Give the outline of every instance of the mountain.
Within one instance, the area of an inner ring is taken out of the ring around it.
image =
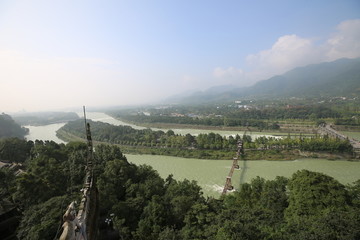
[[[45,125],[49,124],[66,122],[75,120],[79,119],[79,116],[74,112],[33,112],[31,113],[18,113],[14,115],[13,114],[13,118],[18,124],[23,125],[31,125],[35,126],[40,125]]]
[[[271,78],[257,83],[247,91],[247,95],[262,96],[281,96],[286,97],[295,96],[300,97],[305,96],[309,97],[330,96],[341,96],[360,95],[360,58],[355,59],[340,59],[333,62],[327,62],[318,64],[314,64],[303,67],[296,68],[280,76],[275,76]]]
[[[11,116],[4,113],[3,112],[0,116],[0,139],[3,138],[11,137],[24,138],[24,136],[28,133],[28,129],[22,127],[13,120]]]
[[[244,97],[280,98],[293,97],[309,97],[332,96],[360,96],[360,58],[355,59],[341,59],[331,62],[326,62],[318,64],[314,64],[303,67],[296,68],[285,73],[285,74],[272,77],[266,80],[260,81],[251,87],[243,88],[232,87],[230,90],[228,86],[213,87],[203,92],[198,92],[180,100],[181,103],[198,103],[211,102],[228,101]]]
[[[234,86],[230,88],[222,86],[218,86],[216,87],[212,87],[212,88],[205,91],[200,91],[194,92],[190,94],[177,95],[166,99],[166,102],[175,103],[182,103],[189,104],[198,103],[213,102],[226,101],[229,99],[233,99],[238,97],[238,93],[234,92],[233,90],[238,88]]]

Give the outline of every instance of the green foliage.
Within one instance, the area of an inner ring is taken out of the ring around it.
[[[335,138],[330,138],[326,136],[324,137],[298,138],[284,138],[260,137],[255,140],[255,145],[263,149],[284,149],[288,150],[295,149],[299,149],[305,151],[321,151],[335,153],[333,152],[344,153],[352,153],[353,149],[351,144],[350,144],[349,140],[342,140]]]
[[[26,173],[19,175],[16,179],[16,191],[14,194],[14,198],[18,204],[24,208],[27,208],[32,205],[41,203],[53,197],[63,195],[74,190],[76,185],[82,184],[84,176],[84,146],[80,145],[70,144],[68,148],[63,144],[57,144],[52,141],[48,141],[44,142],[40,141],[36,141],[31,151],[31,157],[26,162]]]
[[[33,205],[23,212],[23,216],[21,220],[20,225],[17,232],[17,238],[27,240],[40,239],[54,239],[62,223],[62,216],[66,209],[67,203],[71,202],[71,198],[64,196],[54,197],[48,200],[35,205]]]
[[[350,194],[350,198],[352,202],[353,205],[358,207],[359,209],[360,207],[360,179],[356,181],[352,184],[353,185],[348,186],[349,194]]]
[[[309,170],[302,170],[295,173],[289,182],[288,186],[290,193],[289,202],[289,206],[286,211],[287,220],[291,220],[294,216],[315,215],[328,208],[342,208],[348,204],[348,195],[345,187],[333,178],[323,174],[307,171]]]
[[[241,138],[239,135],[226,137],[216,133],[200,134],[196,136],[189,134],[183,135],[179,135],[170,130],[166,132],[160,131],[154,131],[150,129],[138,130],[132,128],[128,126],[116,126],[104,123],[96,122],[92,122],[93,135],[93,139],[97,141],[121,145],[124,152],[128,153],[177,156],[182,157],[206,159],[231,159],[237,148],[237,141]],[[293,159],[296,153],[292,150],[313,151],[319,151],[333,153],[352,153],[353,149],[349,141],[325,137],[296,138],[286,137],[288,138],[258,137],[253,141],[250,135],[243,135],[244,149],[252,149],[246,154],[247,159]],[[79,121],[67,123],[61,130],[84,138],[83,129],[83,122]],[[104,159],[104,156],[98,159]]]
[[[26,142],[28,141],[17,138],[7,138],[3,139],[0,139],[0,160],[19,163],[23,163],[30,155],[30,151],[32,148],[34,143],[32,141]]]
[[[170,234],[178,235],[171,230],[174,226],[178,231],[185,225],[184,220],[187,213],[191,210],[193,205],[197,203],[204,203],[200,187],[193,181],[177,181],[169,177],[165,182],[159,177],[158,173],[150,167],[145,165],[137,166],[129,163],[124,159],[115,159],[106,162],[103,174],[99,176],[98,182],[102,212],[106,215],[113,213],[115,220],[115,226],[120,232],[124,239],[131,239],[135,237],[138,239],[158,239],[160,235],[164,237]]]
[[[4,113],[3,112],[0,116],[0,139],[3,138],[13,137],[20,138],[24,138],[24,137],[28,132],[29,130],[25,128],[22,127],[13,120],[11,116]]]
[[[103,174],[99,175],[98,183],[101,205],[101,211],[106,215],[113,213],[116,219],[115,224],[124,236],[130,237],[131,234],[137,227],[140,217],[143,213],[144,209],[152,200],[154,196],[163,194],[164,190],[164,182],[152,168],[148,166],[138,166],[128,163],[125,158],[121,159],[115,159],[106,162]]]
[[[202,203],[195,203],[191,208],[186,215],[184,220],[185,226],[181,229],[181,233],[184,239],[208,239],[216,233],[216,228],[212,228],[212,223],[216,221],[217,217],[216,212],[212,210],[210,206],[204,202]]]
[[[243,108],[239,108],[237,104],[232,104],[197,106],[177,106],[159,110],[155,108],[146,109],[151,115],[142,114],[141,109],[136,109],[110,112],[109,114],[116,118],[129,122],[143,125],[166,124],[177,124],[198,126],[225,127],[253,127],[261,130],[265,129],[270,130],[276,130],[280,129],[279,121],[294,119],[303,120],[308,120],[312,122],[322,119],[331,118],[339,118],[345,115],[341,113],[341,109],[335,109],[326,105],[317,103],[318,99],[314,99],[308,103],[304,100],[298,103],[288,99],[285,103],[281,101],[277,101],[272,98],[270,106],[268,101],[264,101],[258,104],[251,101]],[[357,112],[348,110],[346,115]],[[335,104],[333,101],[331,105]]]
[[[117,146],[100,145],[96,147],[94,155],[99,165],[97,179],[100,198],[100,213],[102,217],[111,217],[115,228],[123,239],[260,239],[360,239],[360,180],[346,187],[327,175],[304,170],[294,173],[290,179],[278,177],[273,180],[268,180],[258,177],[247,183],[242,184],[237,192],[224,196],[220,199],[205,199],[197,182],[187,180],[177,181],[170,175],[165,181],[148,165],[137,166],[128,162]],[[77,177],[71,178],[72,173],[83,176],[84,157],[86,157],[86,145],[82,143],[71,143],[67,145],[37,141],[31,151],[31,157],[26,162],[26,173],[16,177],[6,170],[0,170],[1,195],[8,198],[12,196],[23,210],[23,214],[17,234],[20,239],[53,239],[57,234],[66,205],[76,197],[71,194],[71,185],[80,187],[83,179]]]
[[[192,207],[196,203],[205,201],[202,195],[201,189],[195,181],[190,181],[186,179],[184,181],[180,181],[172,180],[167,184],[166,188],[166,192],[164,196],[165,200],[169,205],[172,217],[170,220],[170,226],[175,226],[179,228],[183,227],[185,217],[187,213]]]
[[[11,169],[4,167],[2,168],[0,168],[0,199],[12,198],[11,197],[12,194],[15,190],[15,172]]]
[[[260,111],[256,110],[251,110],[247,111],[241,110],[237,110],[230,113],[224,113],[225,116],[210,116],[199,118],[200,117],[180,116],[167,116],[162,114],[160,115],[153,115],[149,116],[140,114],[138,115],[121,115],[121,119],[129,122],[133,122],[143,124],[175,124],[196,125],[211,126],[240,127],[256,127],[260,129],[277,129],[280,127],[275,123],[268,124],[268,121],[263,121],[269,117],[273,117],[267,115],[261,114],[264,116],[259,120],[259,115]],[[283,119],[290,116],[286,115],[284,116],[280,116],[274,119]]]
[[[354,208],[349,197],[349,191],[342,184],[330,177],[323,174],[303,170],[295,173],[289,182],[288,187],[290,192],[289,199],[289,206],[285,211],[285,219],[287,224],[285,229],[291,239],[355,239],[359,237],[360,231],[358,226],[360,218],[358,216],[360,208]]]
[[[360,118],[356,118],[355,117],[351,118],[339,118],[335,119],[334,124],[339,125],[345,125],[356,126],[360,126]]]
[[[265,239],[278,238],[281,234],[280,230],[284,223],[283,214],[288,205],[288,197],[286,193],[287,179],[283,177],[278,177],[274,180],[270,181],[266,181],[262,178],[257,177],[249,183],[242,184],[240,190],[232,196],[226,196],[225,201],[226,208],[222,211],[219,223],[221,226],[217,233],[217,239],[223,236],[227,239]],[[226,222],[228,224],[222,224],[222,222]]]

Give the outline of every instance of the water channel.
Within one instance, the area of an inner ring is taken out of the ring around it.
[[[90,119],[94,121],[99,121],[104,122],[115,125],[127,125],[132,127],[135,129],[145,129],[145,127],[139,126],[121,121],[103,113],[97,112],[89,112],[87,113],[86,114],[88,119]],[[242,135],[245,133],[242,131],[235,131],[215,130],[193,129],[172,129],[176,135],[177,134],[185,135],[188,134],[188,133],[195,136],[201,134],[209,133],[212,132],[217,133],[223,136],[230,136],[230,135],[234,136],[237,134]],[[261,136],[266,136],[279,137],[274,134],[265,132],[264,133],[258,132],[247,132],[247,134],[251,135],[252,139]],[[156,130],[161,130],[165,132],[169,130],[169,129],[150,128],[153,130],[158,131]],[[82,113],[78,113],[79,116],[82,117]]]
[[[53,141],[59,143],[65,143],[63,140],[59,139],[56,135],[56,131],[60,128],[66,124],[64,123],[58,123],[54,124],[45,125],[37,126],[31,126],[29,125],[23,126],[29,129],[29,134],[24,137],[28,140],[34,141],[38,139],[39,140],[46,140]]]
[[[186,178],[190,180],[195,180],[202,188],[205,195],[217,197],[220,196],[226,177],[229,172],[232,160],[204,160],[152,155],[136,155],[126,154],[128,160],[136,164],[147,164],[152,166],[165,179],[169,174],[173,174],[175,179],[181,180]],[[341,160],[333,161],[322,159],[299,159],[294,161],[263,161],[265,160],[239,162],[241,169],[235,171],[232,182],[235,188],[239,188],[240,182],[250,182],[254,177],[259,176],[270,180],[278,176],[292,177],[290,176],[298,170],[305,169],[324,173],[333,177],[344,184],[352,183],[360,178],[360,162],[348,161]],[[29,140],[41,139],[39,140],[52,140],[59,143],[64,142],[56,137],[56,130],[66,123],[60,124],[53,124],[42,126],[27,126],[30,130],[30,134],[25,137]],[[113,118],[103,113],[95,113],[89,112],[86,117],[93,120],[105,122],[116,125],[130,125]],[[175,129],[174,132],[180,134],[184,134],[188,133],[192,134],[207,133],[212,131],[210,130]],[[236,132],[221,131],[215,131],[222,135],[232,135]],[[135,126],[137,129],[142,127]]]

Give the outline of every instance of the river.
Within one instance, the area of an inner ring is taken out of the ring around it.
[[[37,126],[33,126],[29,125],[23,126],[29,129],[29,134],[24,137],[28,140],[35,141],[36,139],[41,140],[48,140],[53,141],[59,143],[65,143],[63,140],[59,139],[56,135],[56,131],[60,128],[66,124],[64,123],[58,123],[54,124],[45,125]]]
[[[97,112],[89,112],[87,113],[86,114],[87,118],[92,120],[95,121],[99,121],[104,122],[115,125],[127,125],[132,127],[135,129],[146,129],[145,127],[139,126],[121,121],[103,113]],[[202,134],[213,132],[219,134],[223,136],[234,136],[238,134],[242,136],[245,133],[242,131],[234,131],[216,130],[194,129],[172,129],[176,135],[177,134],[185,135],[188,134],[188,133],[195,136]],[[261,136],[274,137],[280,137],[275,135],[279,133],[273,133],[263,132],[265,133],[257,132],[247,132],[247,135],[249,135],[254,139]],[[150,128],[155,131],[160,130],[161,130],[165,132],[169,130],[170,129]],[[83,113],[78,113],[78,114],[81,118]]]
[[[331,161],[323,159],[299,159],[292,161],[268,161],[264,160],[250,161],[239,161],[240,169],[234,172],[232,180],[235,189],[239,187],[240,183],[249,182],[254,178],[258,176],[271,180],[279,176],[291,177],[292,174],[299,170],[304,169],[324,173],[333,177],[344,184],[351,183],[359,179],[360,162],[348,161]],[[209,196],[219,196],[225,183],[226,177],[229,173],[232,160],[208,160],[190,159],[166,156],[142,155],[127,155],[128,161],[138,164],[148,164],[158,171],[161,176],[165,179],[171,172],[176,179],[189,179],[196,180],[203,189],[204,193]]]
[[[147,164],[152,166],[165,179],[169,174],[173,174],[175,179],[181,180],[185,178],[197,181],[202,188],[205,195],[219,197],[225,183],[225,179],[229,172],[232,160],[204,160],[152,155],[135,155],[127,154],[127,159],[136,164]],[[239,162],[241,169],[235,171],[232,181],[236,190],[239,186],[241,182],[250,182],[253,177],[260,176],[269,180],[273,179],[277,176],[291,177],[292,174],[298,170],[305,169],[324,173],[333,177],[344,184],[351,183],[359,179],[360,166],[360,162],[346,161],[342,160],[336,161],[331,161],[323,159],[300,159],[293,161],[263,161],[265,160]],[[60,124],[53,124],[42,126],[27,126],[30,130],[30,134],[25,137],[29,140],[41,139],[39,140],[52,140],[59,143],[64,142],[56,137],[56,130],[66,123]],[[89,112],[86,117],[95,121],[100,121],[116,125],[130,125],[113,118],[103,113],[95,113]],[[175,129],[174,132],[180,134],[184,134],[188,133],[192,134],[207,133],[212,131],[210,130]],[[225,131],[215,131],[222,135],[231,135],[237,133]],[[142,127],[134,126],[138,129]]]

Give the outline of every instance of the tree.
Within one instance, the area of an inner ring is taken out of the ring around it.
[[[1,139],[0,142],[0,160],[5,160],[10,162],[23,163],[30,155],[30,151],[33,146],[33,142],[32,141],[26,142],[28,141],[17,138],[9,138],[5,139]]]
[[[166,186],[166,191],[164,197],[165,201],[169,204],[169,210],[172,216],[170,220],[170,226],[175,226],[176,229],[181,229],[184,225],[184,219],[187,213],[192,207],[195,203],[204,202],[204,199],[202,195],[201,189],[195,181],[190,181],[186,179],[182,181],[173,180]]]
[[[286,230],[289,234],[289,238],[296,239],[329,239],[330,232],[334,233],[334,231],[325,230],[337,225],[335,232],[343,232],[333,236],[330,239],[347,239],[335,237],[336,235],[353,236],[352,234],[346,234],[347,230],[341,229],[346,223],[350,226],[356,225],[351,219],[344,217],[347,213],[352,212],[349,199],[349,195],[344,186],[337,181],[330,177],[321,173],[311,172],[307,170],[302,170],[293,174],[289,182],[288,187],[290,192],[289,199],[289,205],[285,212],[285,219],[287,223]],[[334,216],[337,220],[333,221]]]
[[[216,213],[210,210],[208,204],[204,203],[195,203],[191,208],[186,215],[184,220],[185,224],[181,231],[181,235],[183,236],[183,239],[208,239],[213,236],[216,232],[216,228],[212,225],[216,220]]]
[[[167,221],[169,218],[168,209],[166,209],[166,205],[162,197],[158,195],[154,195],[150,203],[145,207],[142,215],[138,225],[137,234],[136,234],[139,239],[147,239],[151,240],[152,239],[156,240],[159,239],[159,234],[168,226]]]
[[[61,226],[62,220],[62,216],[66,207],[66,204],[71,201],[71,198],[66,196],[62,196],[58,197],[54,197],[48,200],[32,206],[28,209],[23,212],[23,216],[21,220],[19,228],[17,230],[17,237],[20,239],[30,240],[35,239],[54,239],[56,236]]]
[[[25,128],[22,127],[13,120],[11,116],[4,113],[0,114],[0,139],[2,138],[6,138],[13,137],[21,139],[28,133],[29,129]]]
[[[344,186],[331,177],[321,173],[312,172],[307,170],[303,170],[295,172],[289,182],[288,187],[290,192],[289,199],[289,206],[286,210],[286,216],[289,221],[293,217],[307,215],[315,215],[323,210],[327,208],[342,208],[348,204],[348,194]]]
[[[15,189],[15,174],[13,170],[8,168],[2,167],[4,168],[0,168],[0,197],[1,199],[10,198],[11,200],[11,196]]]

